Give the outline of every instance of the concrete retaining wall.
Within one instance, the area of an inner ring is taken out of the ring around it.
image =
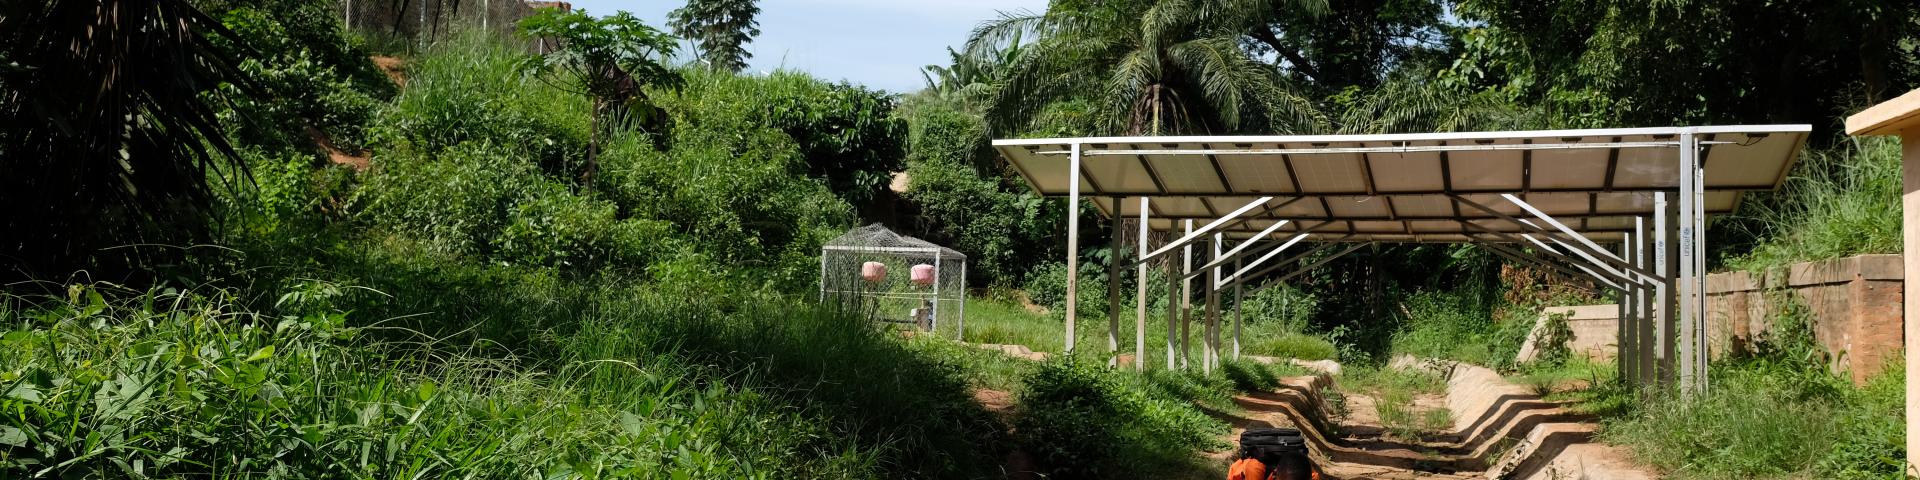
[[[1865,255],[1834,260],[1794,264],[1784,271],[1761,275],[1744,272],[1715,273],[1707,277],[1708,317],[1711,341],[1710,352],[1716,359],[1735,349],[1749,349],[1771,329],[1772,320],[1781,310],[1771,305],[1770,300],[1790,292],[1814,319],[1814,336],[1829,354],[1830,366],[1836,372],[1848,372],[1856,383],[1861,383],[1901,355],[1903,343],[1903,267],[1900,255]],[[1613,304],[1548,308],[1547,312],[1566,312],[1575,335],[1571,348],[1592,358],[1611,359],[1617,337],[1617,310]],[[1533,358],[1532,336],[1519,354],[1522,361]]]
[[[1709,333],[1713,343],[1709,352],[1718,358],[1732,349],[1748,349],[1771,328],[1773,318],[1785,307],[1770,305],[1780,294],[1768,294],[1770,287],[1793,293],[1812,315],[1815,339],[1828,352],[1834,372],[1848,371],[1858,384],[1901,355],[1903,344],[1903,268],[1901,255],[1866,255],[1821,262],[1794,264],[1786,271],[1760,275],[1738,272],[1709,275],[1707,280]]]

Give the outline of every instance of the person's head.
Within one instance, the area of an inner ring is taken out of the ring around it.
[[[1270,478],[1277,480],[1310,480],[1312,473],[1311,466],[1303,455],[1276,455],[1261,460],[1268,466]]]

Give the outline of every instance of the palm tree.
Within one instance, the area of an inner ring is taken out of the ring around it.
[[[1394,75],[1379,86],[1366,92],[1359,100],[1342,112],[1338,124],[1340,133],[1400,133],[1487,130],[1537,129],[1551,126],[1541,111],[1522,108],[1505,90],[1484,88],[1464,83],[1457,74],[1443,72],[1434,78],[1411,75]]]
[[[244,92],[254,90],[236,70],[233,55],[215,44],[241,45],[229,30],[185,0],[22,0],[0,6],[0,80],[0,172],[0,265],[0,277],[63,274],[85,266],[97,274],[135,267],[142,260],[129,253],[103,254],[101,248],[139,243],[193,243],[204,233],[212,201],[210,178],[245,178],[243,165],[224,136],[209,95],[221,83],[238,84]]]
[[[1058,2],[1044,14],[1009,14],[976,28],[966,47],[968,55],[984,60],[1018,37],[1035,39],[1005,66],[1005,79],[988,101],[987,116],[999,134],[1025,128],[1043,108],[1058,101],[1090,99],[1100,111],[1100,130],[1138,134],[1321,131],[1326,123],[1311,101],[1292,93],[1273,66],[1249,54],[1242,44],[1279,3],[1296,8],[1325,10],[1325,0],[1122,0],[1098,2]]]

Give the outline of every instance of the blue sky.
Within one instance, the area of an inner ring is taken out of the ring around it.
[[[999,11],[1044,11],[1047,0],[761,0],[759,21],[762,34],[748,47],[754,56],[749,62],[754,73],[783,68],[806,71],[828,80],[845,80],[895,92],[909,92],[922,88],[921,66],[947,63],[946,46],[959,47],[977,23],[997,17]],[[630,11],[650,25],[664,29],[667,12],[684,5],[684,0],[570,0],[574,6],[594,14],[607,14],[620,10]]]

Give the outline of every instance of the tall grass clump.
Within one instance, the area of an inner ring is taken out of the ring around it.
[[[1163,392],[1139,387],[1096,363],[1067,356],[1040,364],[1025,380],[1013,424],[1023,446],[1050,476],[1062,478],[1096,478],[1113,477],[1156,478],[1194,469],[1195,451],[1225,447],[1218,438],[1227,432],[1227,426],[1196,409],[1192,403]]]
[[[1726,260],[1729,267],[1752,270],[1798,262],[1822,260],[1866,253],[1898,253],[1902,249],[1900,198],[1902,183],[1899,143],[1891,138],[1872,137],[1847,139],[1834,149],[1806,151],[1780,189],[1744,203],[1740,214],[1730,224],[1737,234],[1759,239],[1751,252]]]
[[[1902,478],[1906,453],[1902,425],[1904,373],[1901,360],[1893,361],[1864,388],[1856,388],[1845,379],[1828,371],[1813,334],[1810,313],[1803,307],[1791,307],[1773,318],[1773,327],[1752,352],[1714,364],[1711,373],[1712,387],[1707,394],[1692,397],[1662,396],[1638,406],[1628,415],[1607,422],[1602,438],[1631,448],[1637,457],[1670,472],[1676,478]]]

